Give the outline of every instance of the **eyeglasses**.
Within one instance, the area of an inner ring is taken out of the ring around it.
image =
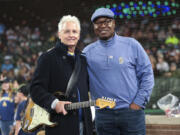
[[[105,21],[95,22],[94,21],[94,25],[98,26],[99,27],[103,25],[103,24],[107,26],[108,25],[112,22],[112,19],[106,19]]]

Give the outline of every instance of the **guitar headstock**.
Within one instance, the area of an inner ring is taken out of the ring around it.
[[[115,101],[105,100],[107,99],[98,98],[96,101],[96,106],[97,106],[101,109],[106,108],[104,107],[114,108],[116,104]]]

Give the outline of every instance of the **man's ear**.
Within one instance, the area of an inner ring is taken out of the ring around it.
[[[115,29],[116,26],[116,22],[114,18],[112,22]]]
[[[116,23],[114,18],[113,21],[114,26]]]

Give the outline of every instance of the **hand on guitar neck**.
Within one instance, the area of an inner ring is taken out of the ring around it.
[[[65,115],[67,114],[67,110],[66,112],[64,105],[67,104],[71,104],[71,102],[67,101],[58,101],[55,108],[56,113],[59,113]]]

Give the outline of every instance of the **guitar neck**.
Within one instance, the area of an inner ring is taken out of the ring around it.
[[[70,104],[66,104],[65,107],[66,110],[72,110],[76,109],[85,108],[92,106],[95,106],[96,105],[96,101],[86,101],[84,102],[79,102]]]

